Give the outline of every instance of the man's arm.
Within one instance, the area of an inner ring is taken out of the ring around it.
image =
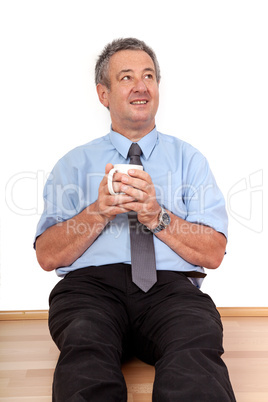
[[[156,234],[156,236],[170,247],[174,251],[191,264],[200,266],[211,269],[218,268],[221,263],[225,253],[226,245],[226,239],[224,235],[207,226],[188,222],[171,213],[170,212],[171,222],[167,228]]]
[[[51,271],[59,267],[70,265],[86,251],[102,231],[108,222],[96,213],[97,209],[97,201],[95,203],[84,209],[81,213],[66,221],[52,226],[45,230],[36,240],[36,251],[37,259],[41,267],[46,271]]]
[[[39,264],[45,271],[50,271],[63,266],[69,266],[87,250],[100,234],[109,221],[113,220],[117,214],[129,211],[124,208],[124,203],[133,201],[132,197],[125,195],[121,195],[113,196],[108,193],[107,176],[104,177],[100,184],[98,197],[97,201],[87,207],[80,213],[74,217],[64,222],[52,226],[45,230],[36,240],[36,253]],[[104,172],[108,174],[113,165],[108,163]]]
[[[189,222],[169,212],[171,217],[171,223],[167,228],[155,234],[158,238],[170,247],[174,251],[184,259],[191,264],[213,269],[217,268],[220,264],[225,254],[226,240],[224,235],[207,226],[197,224]],[[158,226],[158,218],[161,208],[156,199],[154,186],[148,173],[135,170],[133,173],[129,172],[131,177],[123,175],[121,178],[121,191],[123,191],[137,200],[137,202],[131,202],[124,207],[137,212],[139,221],[150,229],[153,229]]]

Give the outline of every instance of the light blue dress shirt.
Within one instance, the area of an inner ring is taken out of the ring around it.
[[[138,142],[142,150],[141,161],[145,170],[151,177],[155,187],[158,203],[176,215],[189,222],[202,224],[211,227],[227,236],[227,228],[228,222],[224,199],[218,187],[205,157],[197,150],[187,143],[177,138],[160,133],[155,128]],[[44,188],[44,211],[37,226],[36,237],[42,234],[48,227],[70,219],[79,213],[90,204],[97,200],[99,185],[104,175],[106,164],[130,163],[127,154],[132,141],[112,130],[105,136],[94,140],[71,151],[58,161],[51,173]],[[121,263],[131,264],[130,241],[127,213],[119,214],[107,225],[95,242],[70,266],[60,267],[56,270],[58,276],[63,277],[70,271],[89,266],[98,266],[106,264]],[[190,271],[204,272],[204,268],[188,263],[155,236],[154,237],[157,270]],[[82,225],[74,227],[71,220],[68,226],[69,231],[75,230],[81,233],[89,229]],[[196,286],[201,287],[202,279],[192,279]]]

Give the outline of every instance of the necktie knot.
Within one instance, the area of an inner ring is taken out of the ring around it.
[[[128,155],[130,158],[130,164],[141,165],[143,165],[142,164],[140,160],[140,156],[142,152],[142,151],[140,147],[137,143],[132,143],[129,149],[129,151]]]

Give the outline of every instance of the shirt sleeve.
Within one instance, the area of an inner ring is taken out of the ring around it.
[[[217,184],[213,174],[205,157],[201,154],[197,154],[192,160],[187,171],[187,175],[186,182],[191,184],[186,186],[184,196],[184,202],[186,206],[187,214],[186,220],[190,222],[206,225],[211,227],[217,231],[223,233],[227,239],[228,237],[228,218],[226,210],[224,197]]]
[[[45,230],[54,225],[69,219],[76,215],[80,211],[81,190],[79,186],[76,172],[76,168],[67,165],[64,161],[60,160],[55,166],[49,176],[45,185],[43,194],[44,202],[44,209],[37,226],[34,242],[34,248],[37,237],[41,235]]]

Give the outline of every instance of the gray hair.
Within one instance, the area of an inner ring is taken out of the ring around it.
[[[155,54],[153,50],[142,41],[135,38],[121,38],[112,41],[111,43],[107,44],[102,52],[99,56],[96,63],[95,68],[95,84],[99,84],[105,85],[110,90],[109,66],[109,62],[112,55],[119,51],[124,50],[141,50],[147,53],[151,58],[154,64],[156,73],[156,79],[158,83],[161,77],[159,64]]]

